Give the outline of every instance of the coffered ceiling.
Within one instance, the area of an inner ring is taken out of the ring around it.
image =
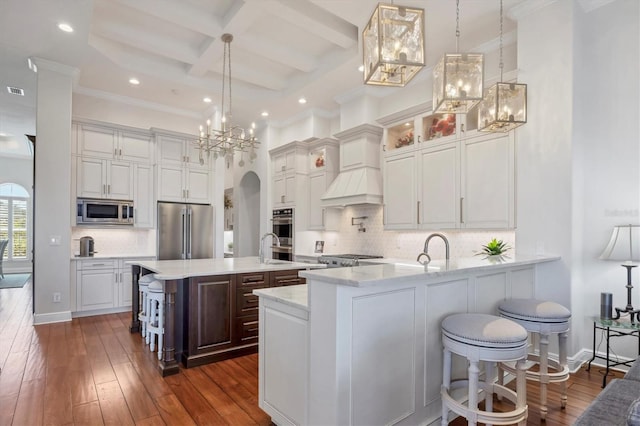
[[[244,125],[252,121],[265,120],[260,112],[269,111],[268,120],[282,121],[311,109],[332,113],[338,110],[337,96],[362,87],[362,74],[358,70],[362,54],[359,36],[378,1],[374,0],[13,0],[0,0],[0,84],[25,89],[24,98],[9,94],[3,86],[0,109],[0,132],[18,135],[35,132],[35,76],[27,67],[28,57],[37,57],[72,66],[78,70],[73,92],[100,98],[113,99],[201,119],[211,114],[220,104],[223,50],[222,34],[229,33],[234,37],[231,47],[232,96],[234,121]],[[425,8],[427,66],[433,66],[445,51],[454,51],[456,7],[454,0],[403,0],[396,3]],[[471,50],[498,37],[499,0],[460,0],[461,49]],[[72,33],[63,33],[57,28],[58,22],[67,22],[76,30]],[[525,0],[503,0],[507,11]],[[515,24],[506,17],[505,32],[513,32]],[[141,83],[134,87],[128,82],[132,76]],[[305,96],[308,104],[300,105],[296,100]],[[213,100],[209,105],[202,100],[207,96]],[[375,88],[380,91],[403,90],[387,88]]]

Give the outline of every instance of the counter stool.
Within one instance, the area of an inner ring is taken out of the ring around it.
[[[448,425],[448,414],[450,410],[466,418],[469,425],[475,425],[479,422],[487,424],[514,424],[525,425],[527,416],[526,393],[525,361],[527,354],[527,332],[523,327],[512,321],[491,314],[455,314],[445,318],[441,325],[444,350],[443,369],[443,383],[441,388],[442,406],[442,426]],[[516,361],[516,392],[494,381],[494,362]],[[451,380],[452,352],[468,359],[468,379]],[[494,393],[509,400],[515,404],[514,410],[506,412],[492,412]],[[468,387],[468,405],[457,401],[452,395],[453,390]],[[479,390],[485,391],[485,411],[478,409],[478,396]],[[485,369],[485,381],[479,381],[479,361],[484,361]]]
[[[165,297],[162,281],[155,280],[148,285],[147,304],[148,319],[147,330],[147,340],[150,345],[150,349],[153,353],[155,349],[156,336],[158,343],[157,349],[158,355],[158,359],[162,360],[162,355],[164,328],[164,303]]]
[[[153,274],[146,274],[148,275],[141,276],[138,281],[139,293],[140,309],[138,315],[138,320],[140,321],[141,333],[142,337],[146,342],[148,344],[147,334],[146,331],[148,320],[147,310],[146,306],[147,302],[148,286],[154,279]]]
[[[567,308],[555,302],[532,299],[510,299],[501,303],[498,309],[500,316],[516,322],[524,327],[528,332],[539,334],[539,354],[528,354],[526,379],[540,382],[540,413],[542,421],[546,419],[547,409],[547,383],[561,383],[561,408],[565,408],[567,400],[566,382],[569,377],[569,369],[567,363],[567,335],[571,313]],[[559,344],[559,361],[548,359],[549,334],[558,334]],[[499,366],[498,382],[502,383],[503,375],[502,369],[513,373],[513,365],[506,364]],[[539,364],[539,371],[531,371],[530,367]],[[555,371],[550,373],[549,366]]]

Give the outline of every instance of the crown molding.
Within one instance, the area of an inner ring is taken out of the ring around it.
[[[557,2],[559,0],[537,0],[535,1],[527,1],[523,2],[516,6],[512,8],[507,12],[507,16],[511,19],[518,21],[528,16],[537,11]]]
[[[312,117],[318,117],[326,119],[333,119],[339,117],[339,111],[335,111],[333,112],[318,108],[312,108],[301,112],[284,120],[279,121],[271,120],[263,120],[264,122],[268,121],[268,125],[277,128],[282,128],[288,126],[297,122],[304,119]]]

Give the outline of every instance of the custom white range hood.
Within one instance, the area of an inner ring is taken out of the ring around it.
[[[382,204],[383,200],[382,181],[382,174],[380,168],[380,145],[382,134],[382,128],[369,124],[364,124],[334,135],[340,142],[340,171],[338,175],[321,198],[321,206],[326,207],[342,207],[363,204]]]

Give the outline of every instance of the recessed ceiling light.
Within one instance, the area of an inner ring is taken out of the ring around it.
[[[306,104],[307,102],[306,98],[302,97],[300,98],[299,98],[298,102],[301,104]]]
[[[140,83],[140,81],[138,79],[134,78],[130,78],[129,81],[130,84],[135,85],[139,85]]]
[[[270,114],[266,111],[263,111],[261,114],[261,116],[266,117],[270,116],[268,115]]]
[[[363,72],[364,70],[364,65],[360,65],[358,68],[358,70],[359,72]]]
[[[209,97],[204,97],[203,100],[203,102],[207,103],[211,103],[212,101],[213,100]]]
[[[59,29],[65,32],[66,32],[70,33],[74,31],[73,27],[66,23],[59,23],[58,26]]]
[[[411,124],[412,123],[409,122],[405,123],[405,126],[410,126]]]

